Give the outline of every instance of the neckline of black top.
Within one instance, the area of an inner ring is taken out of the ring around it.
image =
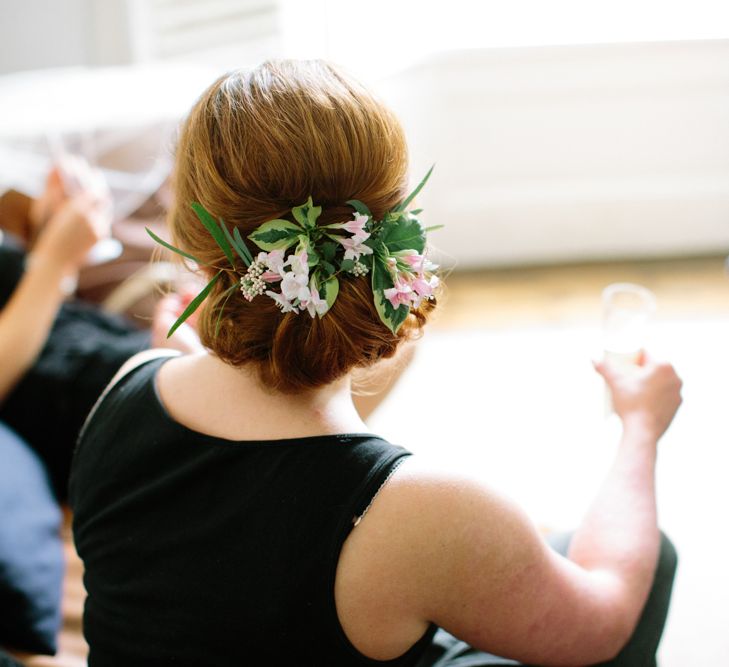
[[[161,420],[185,436],[201,440],[208,444],[224,446],[249,447],[270,446],[289,446],[293,445],[304,446],[308,444],[349,444],[374,439],[386,442],[381,436],[370,433],[359,433],[325,434],[278,439],[256,440],[233,440],[211,435],[195,430],[184,425],[173,418],[168,411],[162,399],[157,386],[157,376],[161,367],[169,358],[159,358],[151,361],[152,372],[148,386],[152,395],[150,401],[154,406]]]

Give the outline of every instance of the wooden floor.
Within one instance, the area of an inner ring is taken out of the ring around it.
[[[433,326],[441,331],[482,327],[507,327],[538,323],[578,323],[598,320],[600,316],[600,291],[608,284],[614,282],[638,282],[654,291],[660,305],[660,317],[729,315],[729,278],[725,271],[723,257],[693,259],[499,270],[451,274],[448,278],[440,312]],[[86,647],[81,634],[81,621],[84,593],[81,581],[82,568],[71,543],[68,519],[64,531],[68,566],[63,606],[64,626],[60,641],[60,654],[53,659],[41,657],[27,659],[27,664],[33,667],[82,667],[85,663]]]
[[[599,320],[601,307],[600,294],[605,285],[616,282],[633,282],[647,287],[655,293],[659,304],[659,317],[698,316],[729,312],[729,276],[726,271],[723,257],[705,258],[521,268],[473,272],[454,273],[447,277],[442,311],[435,321],[435,327],[448,329],[461,328],[560,323],[574,323]]]

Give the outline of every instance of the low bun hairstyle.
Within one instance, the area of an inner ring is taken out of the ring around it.
[[[174,242],[209,267],[225,268],[225,257],[189,206],[195,200],[230,227],[237,227],[244,239],[261,223],[276,218],[290,218],[290,210],[310,197],[323,208],[320,224],[351,220],[353,209],[344,203],[352,198],[365,202],[377,220],[406,197],[408,182],[408,156],[404,133],[396,117],[372,94],[331,65],[320,61],[269,61],[251,71],[238,71],[221,77],[205,91],[183,124],[177,150],[170,221]],[[248,303],[237,291],[226,301],[222,295],[240,278],[232,271],[222,274],[198,317],[201,342],[221,359],[235,366],[254,364],[265,386],[286,393],[298,393],[328,384],[358,367],[365,367],[394,354],[399,343],[418,334],[435,302],[426,300],[410,314],[395,335],[380,320],[374,306],[369,277],[344,276],[336,302],[326,316],[312,318],[306,313],[282,313],[271,298],[261,296]],[[248,242],[254,255],[258,248]]]

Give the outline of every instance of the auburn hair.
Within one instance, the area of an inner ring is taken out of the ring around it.
[[[291,218],[291,208],[305,202],[309,196],[323,209],[319,224],[350,220],[354,210],[344,202],[353,198],[363,201],[377,219],[405,198],[408,184],[408,155],[404,132],[395,115],[366,89],[332,65],[321,61],[269,61],[250,71],[237,71],[218,78],[202,95],[181,127],[173,179],[174,196],[169,221],[176,244],[200,260],[208,274],[227,265],[224,255],[190,208],[191,202],[198,202],[245,238],[261,223],[276,218]],[[234,271],[224,272],[203,306],[198,323],[202,343],[221,359],[235,366],[254,364],[264,385],[281,392],[297,393],[328,384],[358,367],[365,367],[394,354],[400,342],[419,333],[435,303],[426,299],[408,317],[395,335],[378,318],[368,277],[343,276],[337,300],[326,316],[311,318],[308,313],[282,313],[271,298],[261,296],[248,303],[237,291],[226,300],[224,293],[240,279]]]

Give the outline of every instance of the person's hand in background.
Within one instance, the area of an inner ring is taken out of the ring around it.
[[[110,230],[110,220],[107,203],[86,192],[66,200],[49,220],[40,235],[33,252],[34,261],[52,263],[68,273],[74,272],[81,268],[88,253],[99,240],[108,237]]]
[[[8,394],[34,361],[46,340],[57,312],[65,297],[73,291],[77,274],[94,244],[109,235],[111,223],[111,203],[107,187],[100,172],[92,170],[85,162],[73,158],[73,178],[67,178],[72,187],[64,186],[63,196],[59,188],[60,173],[49,177],[52,192],[53,205],[49,205],[50,216],[40,230],[33,252],[27,258],[25,273],[0,315],[0,402]]]
[[[184,354],[198,352],[204,349],[200,342],[196,327],[197,318],[195,314],[178,327],[171,337],[167,338],[167,334],[169,330],[195,296],[197,292],[188,290],[179,294],[175,293],[168,294],[157,303],[153,317],[151,331],[152,335],[151,348],[166,348],[178,350]]]
[[[74,157],[66,157],[61,165],[55,167],[49,175],[44,196],[38,201],[43,203],[36,212],[41,225],[38,239],[33,253],[34,261],[45,261],[61,267],[67,272],[75,272],[83,265],[86,255],[98,241],[109,236],[111,225],[111,201],[108,188],[100,172],[93,169],[82,159]],[[43,221],[39,218],[44,216],[48,216]]]

